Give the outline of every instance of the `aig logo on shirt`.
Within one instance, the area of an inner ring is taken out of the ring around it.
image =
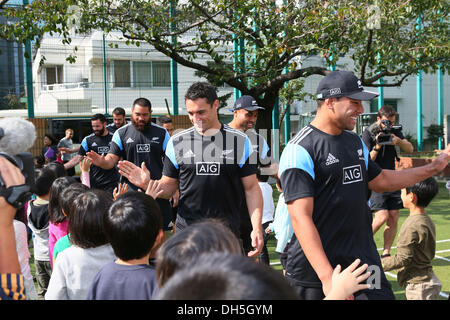
[[[96,153],[100,154],[107,153],[109,152],[109,148],[108,146],[104,146],[102,147],[98,147],[98,152]]]
[[[146,153],[150,152],[150,144],[137,144],[136,146],[138,154],[139,153]]]
[[[220,173],[220,163],[218,162],[200,162],[196,163],[196,174],[199,175],[219,175]]]
[[[349,184],[357,182],[362,181],[362,174],[361,165],[356,165],[352,166],[343,168],[343,184]]]

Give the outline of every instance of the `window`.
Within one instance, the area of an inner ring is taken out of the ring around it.
[[[45,67],[45,74],[44,72],[45,79],[44,83],[48,85],[63,83],[63,71],[62,65],[57,65],[59,66],[51,66]]]
[[[118,61],[114,61],[114,81],[115,87],[130,87],[131,85],[130,70],[130,61],[123,60],[116,60]]]
[[[158,62],[154,61],[156,62],[152,62],[152,66],[153,85],[155,87],[170,87],[171,83],[170,78],[170,62],[164,62],[160,61]]]
[[[384,105],[390,105],[394,108],[396,112],[398,112],[397,107],[397,100],[395,99],[384,99]],[[378,99],[372,99],[370,103],[370,112],[378,112]]]
[[[113,61],[114,83],[114,87],[132,87],[139,88],[162,87],[171,87],[170,70],[170,62],[166,61],[146,61],[148,62],[140,61],[117,60]]]

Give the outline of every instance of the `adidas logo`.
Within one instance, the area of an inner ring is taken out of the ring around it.
[[[98,146],[97,145],[95,141],[92,145],[92,147]]]
[[[327,166],[332,164],[340,162],[338,161],[340,160],[336,158],[330,153],[329,153],[327,158],[326,163]]]
[[[195,154],[191,151],[193,150],[190,150],[186,152],[183,156],[183,158],[188,158],[195,157]]]
[[[128,143],[132,143],[135,141],[131,138],[127,138],[129,139],[125,142]]]

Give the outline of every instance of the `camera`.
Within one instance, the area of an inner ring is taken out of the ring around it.
[[[377,144],[381,145],[385,145],[392,144],[392,134],[399,135],[402,129],[402,125],[393,125],[391,121],[386,119],[380,121],[382,123],[384,127],[378,126],[377,125],[372,133],[376,136],[377,135],[378,135],[377,140]],[[380,136],[377,134],[381,132]]]
[[[36,131],[33,123],[19,117],[13,117],[0,119],[0,157],[4,158],[14,165],[19,168],[25,179],[25,183],[21,185],[16,185],[7,187],[3,177],[0,176],[0,195],[11,205],[18,209],[22,208],[30,198],[35,187],[35,177],[33,156],[28,151],[33,145],[36,139]]]

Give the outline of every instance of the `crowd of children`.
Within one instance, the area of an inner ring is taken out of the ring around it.
[[[126,185],[121,185],[111,194],[101,190],[89,188],[89,179],[83,174],[89,170],[89,162],[82,162],[82,184],[74,178],[65,175],[59,164],[52,163],[36,170],[34,197],[23,210],[18,211],[14,222],[17,250],[27,299],[68,300],[137,300],[160,299],[297,299],[298,297],[281,274],[269,267],[269,258],[266,246],[268,235],[274,231],[277,242],[276,252],[280,254],[280,259],[284,270],[283,259],[293,232],[280,184],[275,184],[280,192],[276,211],[271,187],[263,175],[258,177],[264,200],[263,230],[265,230],[265,248],[257,260],[244,257],[242,245],[236,236],[219,220],[209,219],[194,224],[176,233],[167,239],[162,227],[162,215],[155,199],[161,191],[156,183],[150,185],[146,193],[138,192],[127,192]],[[432,269],[431,261],[435,256],[436,233],[434,224],[424,210],[439,191],[435,178],[429,178],[401,191],[403,204],[411,213],[403,224],[398,237],[397,254],[382,259],[384,271],[399,269],[398,283],[406,288],[406,299],[437,299],[442,286]],[[333,275],[333,288],[324,299],[345,299],[356,291],[369,288],[364,282],[370,275],[367,264],[361,266],[358,258],[344,270],[338,265]],[[31,232],[34,256],[36,291],[30,269],[26,222]]]

